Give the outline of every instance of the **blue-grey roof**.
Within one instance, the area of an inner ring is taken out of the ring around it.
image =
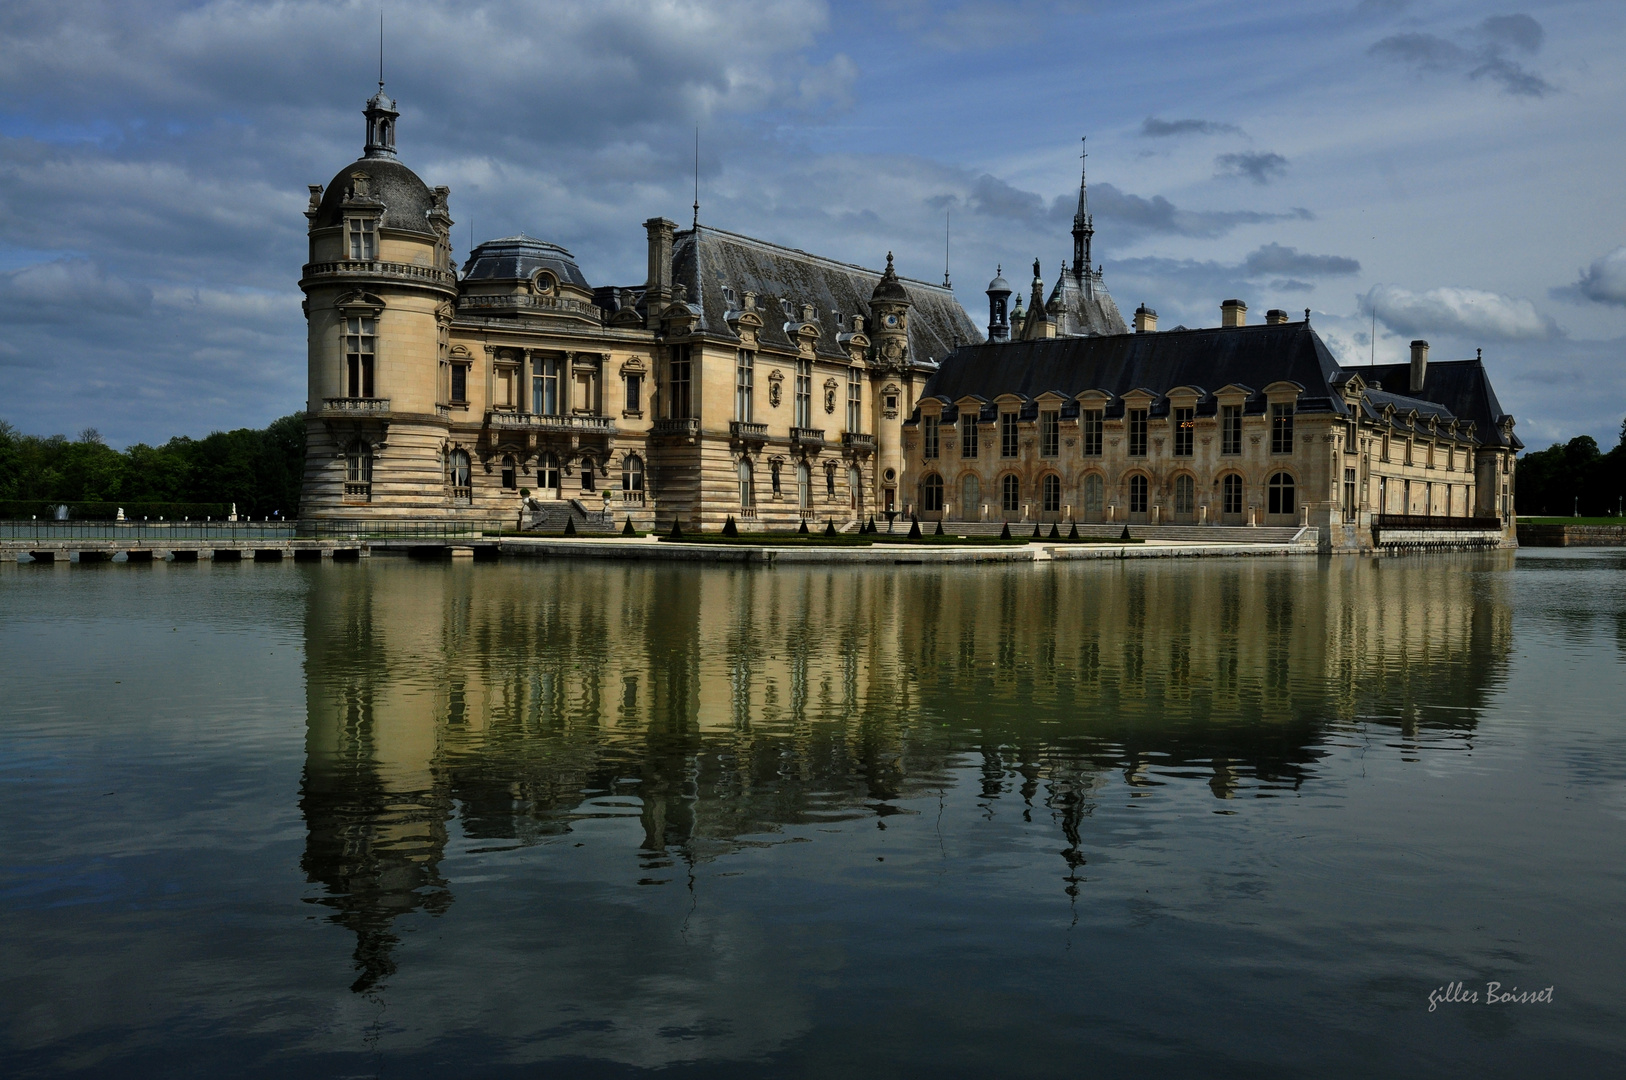
[[[343,201],[353,184],[352,178],[359,173],[368,177],[368,197],[384,204],[381,227],[433,236],[435,232],[427,217],[434,206],[433,193],[413,171],[397,160],[385,157],[361,158],[339,171],[325,189],[312,227],[321,228],[341,225],[343,221]]]
[[[1472,421],[1476,426],[1476,439],[1480,444],[1522,448],[1524,443],[1516,437],[1503,436],[1500,425],[1505,415],[1495,393],[1481,359],[1457,361],[1431,361],[1426,365],[1423,389],[1416,393],[1410,393],[1410,364],[1406,363],[1350,368],[1347,372],[1358,375],[1368,384],[1380,382],[1383,390],[1368,393],[1373,400],[1393,400],[1399,413],[1414,406],[1425,416],[1432,407],[1443,408],[1449,416],[1464,424]]]
[[[464,267],[464,279],[470,281],[527,281],[540,270],[547,269],[560,281],[586,289],[590,287],[570,252],[559,245],[522,235],[492,240],[479,244],[471,253]]]

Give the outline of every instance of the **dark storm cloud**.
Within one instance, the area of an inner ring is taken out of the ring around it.
[[[1143,122],[1140,133],[1142,137],[1158,138],[1194,134],[1206,135],[1227,133],[1232,134],[1241,134],[1243,130],[1234,124],[1198,119],[1165,120],[1153,117],[1146,117]]]
[[[1418,72],[1448,73],[1459,72],[1471,80],[1489,80],[1500,85],[1504,92],[1519,96],[1540,97],[1556,91],[1556,87],[1508,56],[1509,49],[1531,55],[1539,51],[1544,39],[1544,32],[1536,20],[1524,13],[1488,17],[1464,36],[1471,44],[1462,45],[1437,35],[1413,31],[1388,36],[1369,46],[1370,56],[1411,67]]]
[[[1290,220],[1313,220],[1314,216],[1308,209],[1294,208],[1284,212],[1238,211],[1198,211],[1181,209],[1162,196],[1144,197],[1123,192],[1114,185],[1103,183],[1090,185],[1090,205],[1099,229],[1104,221],[1121,228],[1127,237],[1139,234],[1175,235],[1193,238],[1211,238],[1223,236],[1239,226]],[[1072,215],[1064,199],[1057,199],[1056,208]]]
[[[1293,248],[1271,243],[1257,249],[1246,257],[1242,265],[1251,277],[1275,274],[1313,277],[1354,275],[1360,272],[1360,262],[1348,257],[1302,253]]]
[[[1217,156],[1215,160],[1216,175],[1245,177],[1260,185],[1267,184],[1271,179],[1285,175],[1288,161],[1284,156],[1273,152],[1236,152]]]

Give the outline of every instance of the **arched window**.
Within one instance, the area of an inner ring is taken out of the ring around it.
[[[448,456],[448,470],[453,499],[457,502],[467,504],[472,499],[472,474],[470,457],[466,450],[453,449]]]
[[[1049,473],[1044,476],[1041,483],[1043,511],[1049,513],[1059,513],[1061,508],[1061,480],[1057,474]]]
[[[856,466],[849,469],[848,477],[850,505],[852,509],[860,511],[863,509],[863,489],[861,471]]]
[[[1180,515],[1191,515],[1195,513],[1195,482],[1193,477],[1188,474],[1183,474],[1176,477],[1175,484],[1175,514]]]
[[[812,501],[811,488],[812,479],[810,466],[804,461],[797,464],[797,487],[798,505],[801,510],[810,510]]]
[[[1235,474],[1228,474],[1222,478],[1222,512],[1227,515],[1240,515],[1243,511],[1243,487],[1242,478]]]
[[[511,455],[505,455],[501,462],[501,484],[506,489],[517,489],[517,464],[515,458]]]
[[[1006,474],[1001,481],[1001,501],[1002,509],[1007,515],[1019,511],[1020,485],[1018,477],[1014,474]]]
[[[962,477],[961,486],[961,498],[960,515],[963,520],[979,520],[981,499],[980,492],[980,483],[976,474],[968,473]]]
[[[548,452],[542,457],[538,470],[538,484],[540,489],[546,491],[550,497],[558,498],[561,480],[560,462],[556,453]]]
[[[739,500],[742,508],[755,508],[753,463],[749,457],[742,457],[738,463]]]
[[[1268,513],[1272,514],[1291,515],[1295,513],[1295,484],[1292,476],[1284,471],[1271,475],[1268,486]]]
[[[1131,514],[1142,514],[1147,512],[1148,500],[1148,485],[1147,478],[1140,474],[1130,476],[1129,485],[1129,509]]]
[[[592,458],[584,457],[581,463],[580,488],[582,492],[589,493],[595,491],[595,464]]]
[[[1098,474],[1090,474],[1085,479],[1083,487],[1083,499],[1085,513],[1091,515],[1100,515],[1104,510],[1104,485],[1103,478]]]
[[[636,454],[627,454],[623,461],[622,488],[622,502],[643,506],[645,485],[645,469],[641,457]]]
[[[931,513],[943,511],[943,503],[944,487],[942,478],[939,474],[931,473],[922,478],[920,499],[923,512]]]
[[[370,492],[372,477],[373,454],[370,445],[358,439],[351,444],[346,453],[346,470],[344,496],[347,500],[360,501],[370,501]]]

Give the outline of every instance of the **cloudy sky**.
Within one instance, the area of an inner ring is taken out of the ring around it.
[[[947,213],[954,287],[979,324],[987,317],[982,289],[1000,262],[1021,282],[1037,257],[1050,280],[1069,250],[1080,135],[1087,135],[1097,258],[1122,309],[1152,305],[1165,325],[1217,325],[1221,299],[1315,313],[1312,320],[1345,364],[1400,359],[1414,336],[1430,339],[1435,360],[1484,354],[1502,399],[1532,448],[1584,431],[1613,447],[1626,406],[1626,138],[1622,138],[1626,5],[1608,0],[1512,0],[1516,7],[1431,0],[1072,2],[1068,0],[666,0],[662,2],[385,0],[388,90],[401,102],[400,154],[429,184],[450,184],[460,258],[470,241],[524,231],[571,247],[593,284],[640,283],[645,217],[689,218],[694,128],[699,125],[702,221],[874,267],[893,249],[906,275],[941,278]],[[8,0],[0,9],[0,417],[33,434],[96,427],[115,445],[266,422],[303,406],[305,344],[297,281],[305,253],[306,184],[325,182],[361,153],[361,105],[376,83],[378,3],[216,0]]]

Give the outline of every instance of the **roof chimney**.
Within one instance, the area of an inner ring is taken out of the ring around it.
[[[1410,393],[1415,394],[1420,392],[1424,389],[1429,343],[1425,340],[1413,340],[1411,345],[1410,382]]]
[[[646,328],[655,330],[660,328],[660,314],[672,298],[672,260],[675,223],[665,218],[652,218],[645,222],[648,244],[648,271],[645,290]]]
[[[1157,312],[1142,304],[1134,312],[1134,325],[1136,333],[1144,333],[1155,332],[1157,328]]]
[[[1241,327],[1246,325],[1246,317],[1247,305],[1239,299],[1228,299],[1222,302],[1222,327],[1226,328]]]
[[[1265,319],[1267,325],[1276,325],[1285,324],[1288,320],[1288,316],[1285,310],[1281,309],[1271,309],[1267,311]]]

